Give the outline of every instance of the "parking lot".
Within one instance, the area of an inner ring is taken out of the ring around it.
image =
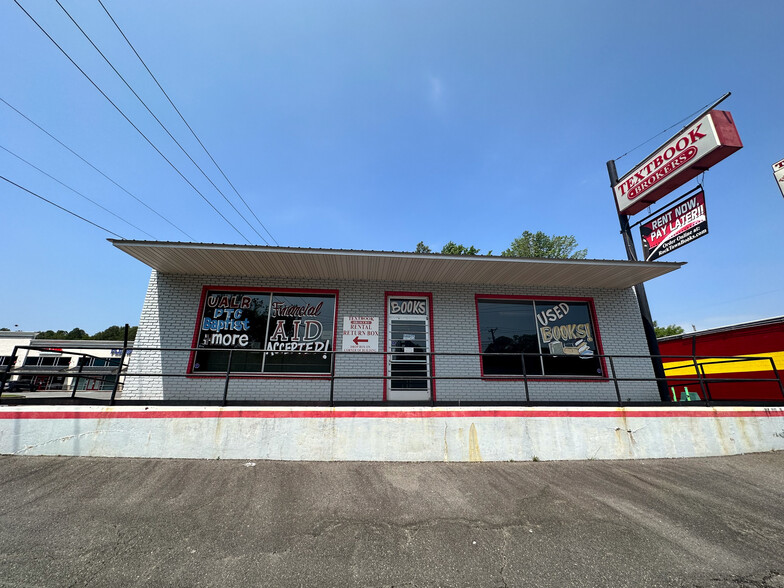
[[[36,391],[11,391],[9,392],[3,391],[1,398],[8,400],[15,399],[33,399],[37,400],[69,398],[73,395],[71,390],[38,390]],[[93,390],[77,390],[76,397],[82,399],[88,399],[109,400],[111,396],[111,391]]]
[[[260,462],[86,458],[0,457],[0,586],[629,586],[784,587],[784,452],[719,458],[611,462],[549,462],[453,464]]]

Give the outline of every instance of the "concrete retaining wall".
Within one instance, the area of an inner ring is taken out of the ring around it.
[[[181,458],[340,461],[497,461],[663,458],[728,455],[784,449],[784,409],[747,407],[621,408],[371,408],[291,408],[249,409],[202,407],[0,407],[0,454]]]

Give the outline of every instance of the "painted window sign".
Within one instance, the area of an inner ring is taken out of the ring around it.
[[[389,311],[391,315],[425,315],[427,311],[427,305],[425,300],[421,299],[390,299],[389,304]]]
[[[548,308],[539,310],[542,305],[534,304],[538,311],[536,316],[539,327],[539,335],[543,349],[545,345],[552,355],[578,355],[584,357],[590,357],[595,353],[591,346],[593,342],[590,321],[580,310],[579,306],[571,307],[565,302],[560,302]],[[588,319],[584,322],[572,322],[576,320],[582,320]],[[570,313],[574,309],[577,316]]]
[[[603,376],[602,364],[596,356],[598,350],[590,307],[587,302],[559,300],[546,301],[517,299],[477,299],[481,352],[498,356],[482,356],[483,375],[571,376]],[[523,365],[522,353],[542,354],[526,356]]]
[[[257,296],[239,295],[230,293],[210,292],[206,298],[201,320],[201,331],[199,339],[199,347],[248,347],[250,342],[250,323],[251,317],[257,318],[258,314],[256,310],[265,303]]]
[[[335,295],[326,293],[266,291],[244,292],[213,290],[206,290],[200,314],[196,346],[200,349],[193,355],[192,373],[226,372],[231,348],[231,372],[240,372],[274,374],[279,373],[330,373],[332,348],[335,324]]]

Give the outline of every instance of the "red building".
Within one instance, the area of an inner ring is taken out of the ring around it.
[[[658,340],[671,393],[675,400],[696,399],[695,392],[700,399],[721,400],[781,400],[784,395],[781,382],[778,378],[784,373],[784,316],[721,327],[713,329],[667,337]],[[733,378],[733,382],[721,381]]]

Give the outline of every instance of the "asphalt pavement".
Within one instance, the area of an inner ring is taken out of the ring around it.
[[[92,458],[0,457],[0,586],[394,586],[681,587],[784,588],[784,452],[719,458],[600,462],[536,462],[459,464],[266,462]]]

